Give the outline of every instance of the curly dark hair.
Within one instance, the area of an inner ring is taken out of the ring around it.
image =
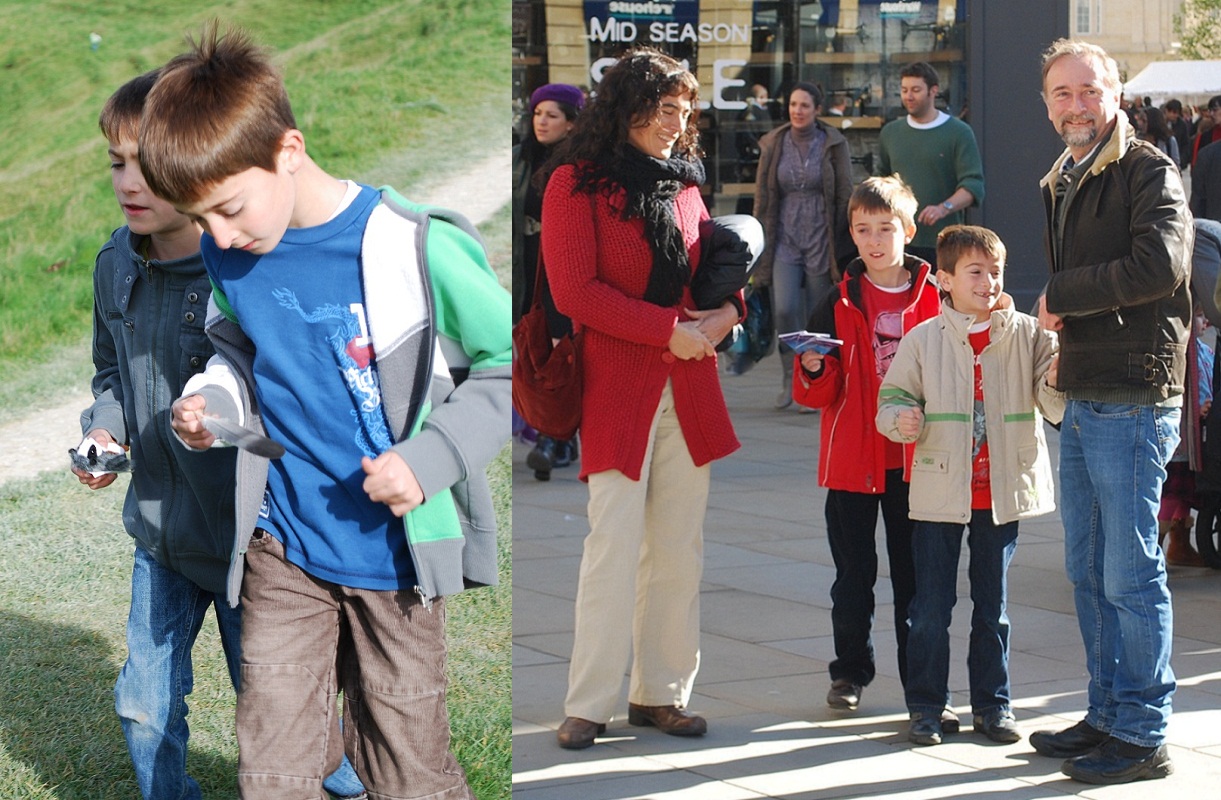
[[[626,51],[615,65],[606,71],[592,99],[582,112],[571,135],[557,146],[557,151],[544,171],[548,174],[559,164],[589,163],[597,166],[593,171],[581,170],[577,188],[588,191],[606,188],[606,176],[615,174],[626,158],[630,128],[650,122],[658,111],[662,98],[671,95],[687,95],[691,100],[692,113],[673,150],[673,155],[693,162],[702,157],[697,129],[699,80],[676,60],[653,48],[637,47]]]

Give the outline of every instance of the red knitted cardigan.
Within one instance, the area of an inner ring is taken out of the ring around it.
[[[677,416],[693,462],[702,466],[739,448],[722,394],[715,359],[679,360],[667,348],[675,324],[687,318],[681,308],[694,308],[688,290],[674,307],[661,307],[643,300],[652,264],[652,251],[645,239],[643,219],[622,220],[623,191],[609,198],[604,194],[574,193],[574,167],[564,164],[553,173],[544,193],[541,247],[548,279],[557,308],[583,329],[584,383],[581,432],[581,479],[605,470],[618,470],[633,480],[640,480],[650,427],[667,379],[672,381]],[[688,250],[690,265],[700,264],[699,222],[709,217],[697,186],[686,187],[676,198],[676,218]]]

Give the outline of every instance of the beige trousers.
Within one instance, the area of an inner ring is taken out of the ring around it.
[[[630,703],[651,706],[687,705],[699,664],[699,590],[703,564],[703,525],[710,486],[710,466],[694,466],[675,413],[671,385],[667,383],[651,428],[640,481],[633,481],[616,469],[589,475],[589,517],[591,530],[584,543],[576,605],[574,642],[564,714],[598,722],[608,722],[616,711],[625,670],[631,658]]]

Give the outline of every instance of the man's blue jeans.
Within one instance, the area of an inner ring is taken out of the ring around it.
[[[209,606],[214,607],[229,674],[236,690],[240,680],[240,609],[229,608],[223,594],[209,593],[184,576],[159,564],[142,546],[134,549],[130,611],[127,628],[128,657],[115,686],[116,710],[120,718],[142,796],[147,800],[197,800],[202,797],[198,783],[187,774],[186,765],[189,735],[186,698],[193,689],[192,650]],[[341,767],[326,782],[325,787],[340,796],[359,794],[363,789],[346,757]]]
[[[1157,515],[1166,466],[1178,443],[1180,409],[1097,403],[1069,400],[1061,430],[1060,493],[1065,536],[1067,574],[1074,587],[1076,609],[1085,647],[1089,677],[1087,723],[1125,742],[1145,747],[1163,744],[1176,680],[1171,669],[1172,611],[1164,559],[1157,540]]]
[[[913,553],[916,575],[916,593],[909,607],[908,676],[905,691],[909,711],[937,715],[950,704],[948,681],[950,646],[949,628],[957,598],[957,576],[963,536],[963,524],[916,521],[913,536]],[[978,715],[1010,708],[1009,655],[1009,621],[1006,613],[1007,591],[1007,571],[1017,545],[1018,522],[996,525],[989,510],[973,510],[968,528],[970,594],[973,605],[967,662],[972,712]]]

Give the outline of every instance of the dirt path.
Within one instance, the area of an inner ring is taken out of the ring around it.
[[[44,471],[68,469],[68,450],[80,441],[79,414],[93,399],[85,386],[55,407],[43,408],[26,418],[0,425],[0,484],[16,479],[30,478]],[[469,172],[443,184],[419,187],[406,196],[419,202],[453,208],[462,212],[476,224],[484,222],[510,201],[510,154],[506,151],[490,156],[474,166]],[[489,180],[489,176],[504,176],[497,180]]]

